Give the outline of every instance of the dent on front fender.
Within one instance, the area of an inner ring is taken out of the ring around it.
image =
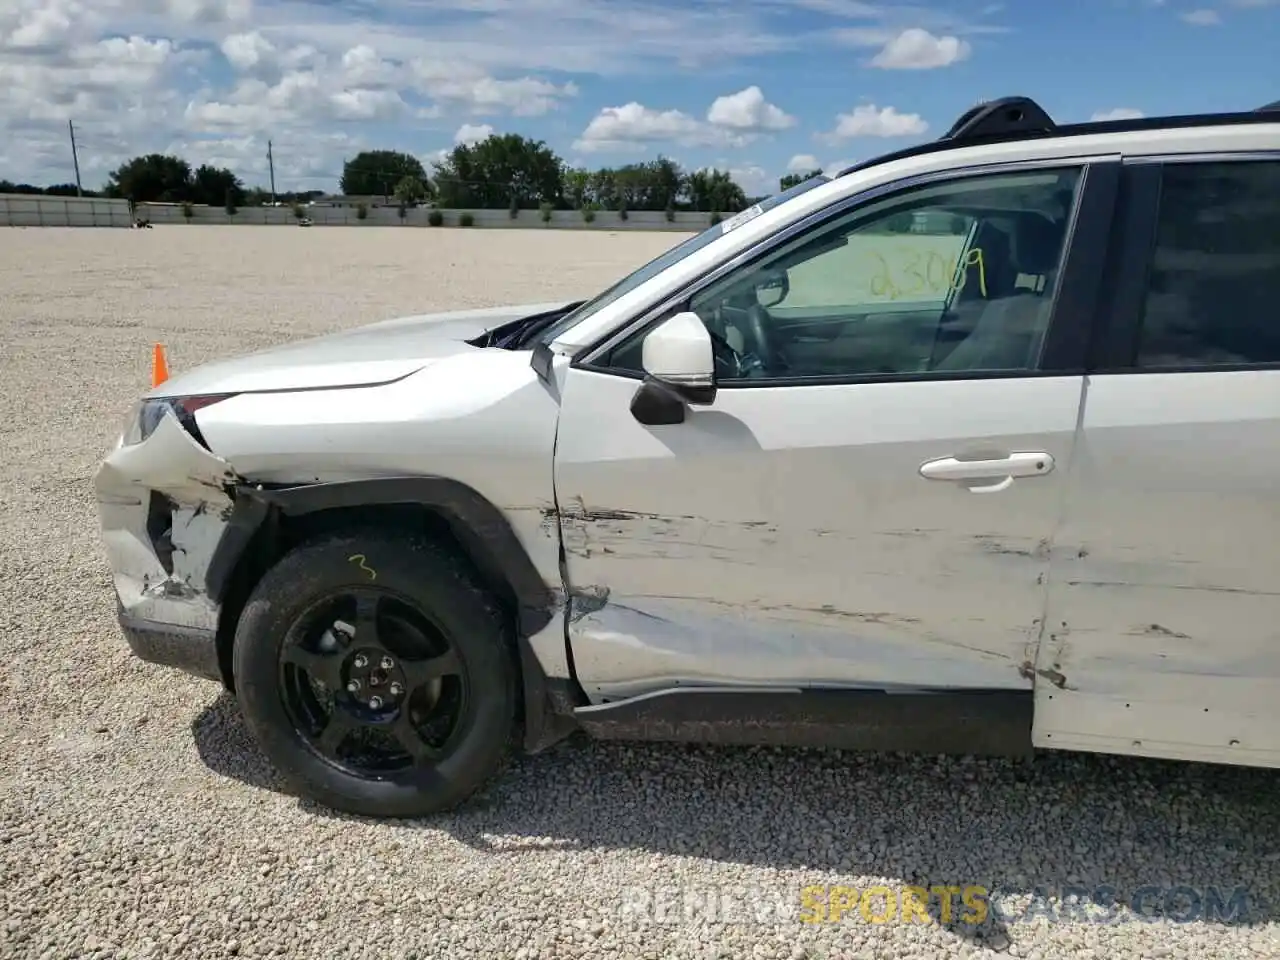
[[[226,526],[233,502],[231,491],[241,479],[228,463],[196,443],[171,413],[166,413],[153,433],[141,443],[117,446],[104,460],[94,480],[104,539],[120,603],[129,617],[212,631],[217,626],[217,606],[209,599],[206,577],[209,562]],[[152,494],[164,498],[159,505],[159,524]]]

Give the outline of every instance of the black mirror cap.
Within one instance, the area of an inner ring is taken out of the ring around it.
[[[676,386],[648,376],[639,386],[630,403],[630,411],[638,422],[648,426],[673,425],[685,422],[687,415],[686,405],[712,405],[717,392],[715,386],[695,387]]]

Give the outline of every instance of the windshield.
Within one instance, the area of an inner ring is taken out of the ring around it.
[[[550,343],[570,328],[690,255],[694,253],[743,223],[807,191],[830,181],[830,176],[818,174],[786,190],[770,196],[744,211],[716,224],[670,249],[573,311],[545,330],[541,338],[544,343]]]

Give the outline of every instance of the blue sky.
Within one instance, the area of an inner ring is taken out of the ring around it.
[[[365,148],[401,148],[429,161],[457,142],[508,131],[543,139],[570,162],[593,167],[669,155],[689,168],[713,165],[729,169],[750,193],[768,192],[788,170],[845,163],[935,136],[976,100],[1012,94],[1032,95],[1059,120],[1080,120],[1117,111],[1151,114],[1251,108],[1280,98],[1280,0],[1079,0],[1075,3],[954,0],[487,0],[0,0],[0,177],[48,183],[73,179],[66,121],[75,122],[85,184],[96,187],[111,168],[132,155],[158,150],[231,167],[250,185],[266,183],[266,141],[273,141],[278,189],[334,189],[344,159]]]

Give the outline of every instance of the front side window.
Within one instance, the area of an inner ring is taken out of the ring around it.
[[[1163,170],[1157,234],[1149,275],[1137,366],[1154,369],[1280,363],[1280,216],[1280,160],[1168,164]]]
[[[707,324],[717,348],[718,382],[960,372],[1033,370],[1037,367],[1047,328],[1081,173],[1076,168],[971,176],[916,188],[863,205],[790,241],[694,295],[687,306]],[[640,343],[628,344],[614,356],[614,367],[639,369]]]

